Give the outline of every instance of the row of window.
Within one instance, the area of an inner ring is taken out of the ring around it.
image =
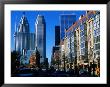
[[[82,49],[81,50],[81,55],[85,55],[85,48],[84,48]]]
[[[80,38],[81,42],[84,42],[85,40],[85,36],[83,36]]]
[[[81,48],[85,47],[85,36],[84,36],[82,37],[81,38]],[[100,42],[100,35],[96,37],[94,37],[94,43]],[[74,41],[71,42],[71,47],[74,46]],[[68,48],[70,48],[70,44],[68,40]]]
[[[89,29],[93,29],[94,27],[94,32],[93,33],[95,34],[93,34],[95,38],[94,39],[94,43],[100,42],[100,35],[99,37],[100,33],[100,22],[99,24],[100,20],[100,16],[98,15],[99,16],[96,15],[94,19],[94,21],[89,23]],[[85,48],[85,33],[87,32],[84,31],[84,27],[88,28],[87,27],[87,26],[83,24],[84,25],[80,25],[80,28],[81,32],[79,32],[81,37],[80,36],[81,43],[80,47],[81,46],[81,52],[83,54],[86,52],[84,50],[86,49],[82,49],[83,48]],[[71,42],[71,48],[74,49],[74,40],[75,38],[73,34],[76,32],[72,32],[71,35],[72,33]],[[94,45],[95,49],[95,50],[100,49],[100,44],[96,44]],[[68,45],[69,49],[70,47],[70,42]],[[69,37],[70,35],[69,34],[71,33],[68,33]],[[78,31],[77,30],[77,32],[78,32]],[[97,36],[97,37],[96,38],[96,36]],[[70,40],[69,39],[69,41],[70,41]],[[78,43],[77,42],[77,44],[78,44]]]
[[[80,36],[84,36],[84,32],[85,34],[84,30],[80,32]]]
[[[82,25],[80,25],[80,30],[84,30],[84,24]]]
[[[100,30],[98,29],[96,30],[94,30],[94,38],[99,38],[98,42],[99,40],[100,42]],[[95,41],[95,43],[96,43],[96,42]]]
[[[94,24],[94,29],[99,28],[100,28],[100,23],[98,22]]]
[[[85,54],[85,43],[81,43],[81,54]],[[99,50],[100,48],[100,43],[98,43],[94,45],[94,50]],[[71,46],[71,52],[74,52],[74,46]],[[68,46],[70,47],[69,43]]]
[[[101,16],[97,15],[95,17],[96,21],[99,21],[100,17]]]
[[[95,55],[100,55],[100,51],[98,51],[100,50],[96,51]]]
[[[96,36],[98,37],[94,37],[94,43],[100,42],[100,36]]]
[[[85,47],[85,43],[81,43],[81,48],[84,48]]]
[[[95,30],[94,31],[94,35],[95,37],[100,35],[100,29],[99,28]]]
[[[100,43],[96,44],[95,45],[95,50],[98,50],[94,53],[98,55],[101,53],[99,51],[100,47]],[[81,53],[79,54],[84,55],[85,55],[87,48],[81,48]],[[72,48],[71,51],[72,56],[76,55],[75,54],[74,48]],[[67,55],[70,55],[70,51],[69,54]],[[75,51],[78,52],[80,51]],[[88,52],[88,51],[87,50],[87,52]]]
[[[98,28],[100,28],[100,24],[96,24],[94,27],[94,30]]]
[[[81,43],[81,48],[84,48],[85,46],[85,42]],[[74,49],[74,42],[72,42],[71,45],[71,49]],[[68,48],[70,48],[70,44],[68,44]]]
[[[98,50],[100,49],[100,43],[96,43],[98,44],[95,44],[95,48],[93,49]]]

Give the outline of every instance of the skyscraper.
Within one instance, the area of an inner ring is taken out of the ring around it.
[[[60,26],[55,26],[55,46],[61,45],[60,44]]]
[[[27,57],[23,58],[25,57],[23,56],[27,56],[27,52],[30,50],[34,50],[35,48],[35,33],[30,33],[29,25],[26,15],[25,17],[25,13],[23,13],[23,16],[22,16],[18,26],[16,24],[15,27],[15,31],[14,35],[15,41],[15,50],[21,53],[22,57],[20,59],[21,61],[20,62],[24,61],[22,62],[24,63],[28,63],[28,58]]]
[[[61,33],[61,38],[59,39],[63,40],[65,35],[65,28],[66,30],[70,28],[68,27],[71,27],[76,21],[76,15],[70,14],[61,14],[60,17],[60,24],[61,30],[60,35]]]
[[[46,57],[46,25],[45,21],[44,16],[38,15],[35,23],[36,35],[36,46],[38,50],[40,53],[40,62],[44,62],[44,60]]]
[[[24,16],[22,16],[18,26],[16,30],[15,28],[16,32],[15,30],[15,50],[17,51],[21,51],[21,53],[23,49],[29,49],[29,44],[28,40],[29,42],[28,38],[29,39],[28,35],[29,31],[29,24],[27,18],[26,19],[25,14],[22,15]]]
[[[54,66],[55,66],[54,60],[55,62],[54,54],[55,52],[60,50],[60,46],[53,46],[52,50],[51,61],[51,65]]]
[[[57,60],[58,58],[58,61],[60,56],[57,54],[59,54],[60,46],[60,26],[55,26],[55,46],[53,46],[52,51],[51,61],[51,65],[55,67],[53,68],[59,68],[57,67],[56,67],[56,63],[55,63]]]

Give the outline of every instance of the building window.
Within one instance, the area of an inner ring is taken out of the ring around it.
[[[98,41],[100,42],[100,34],[98,37]]]
[[[70,44],[68,44],[68,48],[70,48]]]
[[[81,38],[81,42],[85,42],[85,37],[83,35]]]
[[[84,31],[85,30],[81,31],[80,35],[83,36],[84,36]]]
[[[96,43],[100,41],[100,36],[97,36],[96,39]]]
[[[101,34],[100,33],[100,32],[99,28],[96,29],[97,35]]]
[[[92,45],[90,40],[90,47]]]
[[[94,36],[97,36],[97,32],[98,31],[94,30]]]
[[[96,55],[100,55],[100,51],[96,51]]]
[[[95,45],[95,50],[99,50],[100,48],[100,43],[96,44]]]
[[[96,38],[94,36],[94,43],[96,43]]]
[[[94,37],[94,43],[100,42],[100,35],[96,37]]]
[[[81,44],[81,48],[82,48],[86,47],[84,45],[86,44],[82,43]]]
[[[80,25],[80,30],[84,30],[84,25]]]
[[[96,21],[94,24],[94,27],[96,27]]]
[[[81,49],[81,54],[84,55],[85,55],[85,48]]]

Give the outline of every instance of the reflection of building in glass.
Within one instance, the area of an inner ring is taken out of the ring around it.
[[[35,23],[36,35],[36,46],[39,52],[40,52],[40,56],[41,56],[40,62],[44,62],[44,60],[46,57],[46,25],[45,21],[44,16],[38,15]]]
[[[65,35],[65,28],[66,30],[70,28],[69,27],[73,25],[76,21],[76,15],[70,14],[61,14],[60,17],[60,21],[61,33],[60,31],[61,36],[61,40],[63,40]]]
[[[69,42],[69,38],[66,38],[65,35],[65,31],[67,31],[76,21],[76,15],[70,14],[61,14],[60,17],[60,41],[61,49],[60,47],[61,53],[61,68],[65,66],[65,62],[69,63],[68,62],[70,61],[70,57],[68,60],[67,57],[69,57],[70,52],[69,48],[66,48],[68,47],[63,45],[65,44],[69,44],[70,40]],[[67,53],[63,52],[66,50]],[[64,51],[61,50],[64,49]],[[65,42],[64,40],[65,38]],[[68,65],[67,64],[67,66],[68,66]]]

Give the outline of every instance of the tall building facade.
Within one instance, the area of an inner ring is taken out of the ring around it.
[[[96,62],[99,68],[100,66],[100,12],[99,11],[97,12],[96,13],[94,17],[93,26],[94,31],[93,29],[93,37],[94,35],[93,39],[94,43],[93,42],[94,46],[94,54],[93,52],[94,56],[94,59]]]
[[[15,28],[16,31],[15,32],[14,38],[15,36],[15,50],[17,51],[21,51],[21,53],[23,49],[29,49],[29,39],[28,41],[29,37],[29,24],[27,19],[23,13],[23,16],[22,16],[18,26],[16,30]]]
[[[36,35],[35,33],[36,37],[36,43],[35,44],[37,48],[40,53],[40,58],[41,56],[40,61],[40,62],[44,62],[44,61],[46,57],[46,23],[44,17],[45,16],[38,15],[35,23],[35,27],[36,33],[35,31]]]
[[[70,28],[68,27],[71,27],[76,21],[76,15],[70,14],[61,14],[60,17],[60,22],[61,32],[60,30],[61,38],[59,39],[64,40],[65,34],[65,28],[66,30]]]
[[[58,63],[60,59],[60,54],[59,56],[60,52],[60,26],[55,26],[55,46],[53,46],[51,58],[51,66],[52,66],[56,69],[58,69],[59,66]]]
[[[69,29],[65,30],[65,37],[64,42],[65,52],[64,50],[65,54],[65,59],[66,57],[68,61],[67,64],[69,61],[70,66],[71,64],[72,62],[72,67],[74,67],[74,64],[79,65],[81,64],[88,65],[86,64],[91,65],[95,60],[95,63],[99,65],[98,62],[99,64],[100,56],[100,50],[99,52],[100,48],[100,12],[98,11],[88,11],[87,14],[83,15],[80,16],[79,20],[74,23]]]
[[[36,49],[35,48],[35,33],[30,33],[29,24],[26,16],[25,15],[24,13],[23,16],[22,16],[18,26],[15,27],[15,31],[14,35],[15,41],[15,50],[19,52],[20,52],[20,53],[22,56],[20,59],[21,64],[25,64],[29,63],[29,58],[27,56],[27,51],[32,50]]]
[[[53,46],[52,50],[51,61],[51,65],[54,66],[55,64],[55,57],[54,56],[56,55],[54,55],[56,51],[59,51],[60,47],[58,46]]]
[[[18,51],[22,52],[24,50],[22,49],[29,50],[34,50],[35,48],[35,33],[30,33],[28,20],[27,19],[24,14],[21,18],[20,22],[16,30],[14,35],[15,39],[15,50]]]
[[[60,26],[55,26],[55,46],[61,45],[60,44]]]

